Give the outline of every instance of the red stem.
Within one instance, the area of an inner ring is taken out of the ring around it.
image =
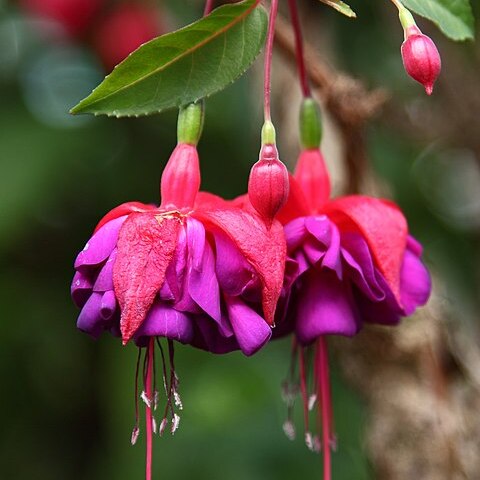
[[[304,97],[310,97],[311,93],[306,70],[301,25],[296,0],[288,0],[291,21],[295,37],[295,45],[297,66],[302,92]]]
[[[271,121],[271,110],[270,106],[271,102],[271,68],[273,52],[273,47],[275,31],[275,24],[278,8],[278,0],[271,0],[269,23],[265,53],[264,74],[264,117],[265,121]]]
[[[319,384],[321,399],[322,433],[323,457],[323,480],[331,480],[331,445],[330,443],[332,438],[331,425],[331,406],[330,385],[328,359],[328,349],[325,338],[326,337],[322,336],[318,338],[319,360]]]
[[[147,350],[147,371],[145,384],[146,395],[151,404],[146,406],[146,480],[151,480],[152,476],[152,436],[153,432],[152,411],[153,400],[154,401],[152,388],[153,378],[153,363],[154,341],[154,337],[151,337]]]
[[[204,12],[203,16],[206,16],[213,10],[214,6],[215,0],[206,0],[205,6],[204,8]]]

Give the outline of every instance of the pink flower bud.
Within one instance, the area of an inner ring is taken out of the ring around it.
[[[401,50],[404,66],[407,73],[415,80],[424,85],[427,94],[431,95],[436,80],[441,70],[441,59],[437,48],[432,40],[421,32],[415,25],[406,29],[406,38],[402,45]]]
[[[163,29],[158,20],[158,10],[138,3],[125,3],[115,8],[111,13],[101,20],[95,32],[94,46],[106,68],[111,69],[122,61],[132,52],[146,42],[161,34]]]
[[[186,210],[190,210],[193,208],[197,194],[199,190],[201,181],[198,152],[195,146],[183,143],[179,143],[174,150],[163,172],[161,180],[161,207],[165,209]]]
[[[248,193],[250,201],[252,205],[264,220],[265,219],[270,225],[278,211],[284,206],[288,198],[289,188],[288,172],[284,164],[279,160],[276,146],[272,144],[263,145],[260,155],[260,159],[253,166],[250,173],[248,188]]]

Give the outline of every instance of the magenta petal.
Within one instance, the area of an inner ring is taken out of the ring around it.
[[[406,315],[412,314],[418,306],[425,304],[430,296],[431,288],[431,279],[428,270],[416,254],[407,248],[404,257],[401,272],[400,288],[402,304]]]
[[[258,351],[271,337],[271,328],[264,319],[243,302],[240,298],[225,296],[225,301],[229,317],[239,346],[243,353],[248,356],[252,355]]]
[[[107,223],[98,230],[90,239],[77,257],[74,266],[77,268],[88,265],[98,265],[109,257],[116,245],[120,229],[128,216],[122,216]]]
[[[324,245],[325,251],[321,265],[326,268],[333,270],[337,273],[338,278],[342,278],[342,266],[340,252],[340,235],[336,226],[324,215],[312,217],[307,217],[305,221],[305,226],[311,235]]]
[[[305,226],[305,217],[301,217],[295,219],[290,222],[284,227],[284,231],[287,243],[287,248],[288,252],[292,252],[299,248],[308,234],[307,230]]]
[[[227,336],[222,335],[218,327],[210,318],[205,315],[196,315],[194,320],[195,324],[195,335],[192,341],[192,345],[196,347],[210,352],[216,354],[224,354],[238,349],[238,344],[232,332],[231,335]]]
[[[359,234],[350,233],[342,234],[342,254],[345,261],[348,266],[349,276],[358,288],[372,301],[382,301],[385,297],[385,292],[380,286],[377,280],[379,273],[376,271],[370,251],[366,242]]]
[[[229,238],[222,233],[215,233],[216,261],[216,273],[218,280],[223,292],[229,295],[236,296],[242,294],[246,287],[254,278],[255,274],[253,269],[247,261]]]
[[[105,322],[101,315],[102,294],[93,292],[81,311],[77,321],[77,328],[87,333],[97,339],[104,329]]]
[[[204,244],[204,249],[202,261],[196,268],[192,268],[190,272],[188,284],[188,291],[193,300],[211,317],[218,322],[221,320],[220,301],[220,292],[218,283],[215,272],[215,258],[211,247],[208,242]]]
[[[101,300],[100,313],[103,319],[107,320],[111,319],[114,314],[116,310],[117,303],[115,295],[112,289],[104,293]]]
[[[360,321],[353,302],[348,286],[341,282],[333,272],[325,272],[311,271],[305,278],[297,297],[296,330],[299,341],[304,344],[309,344],[321,335],[332,334],[351,336],[355,335],[360,329]]]
[[[92,283],[90,279],[82,272],[77,271],[74,276],[71,286],[71,295],[74,302],[79,308],[83,307],[87,301],[90,296],[92,289]]]
[[[193,326],[192,321],[189,315],[178,311],[172,307],[160,301],[155,301],[148,313],[146,318],[134,336],[136,344],[143,345],[145,341],[145,337],[152,337],[157,336],[164,337],[184,343],[190,343],[193,337]]]
[[[203,255],[204,250],[206,241],[205,236],[205,230],[202,224],[198,221],[192,218],[188,218],[187,223],[187,232],[188,254],[190,259],[192,263],[191,264],[194,269],[200,269],[202,265]]]
[[[115,247],[107,261],[100,271],[93,287],[93,290],[97,292],[105,292],[114,289],[113,280],[113,268],[117,253],[117,249]]]

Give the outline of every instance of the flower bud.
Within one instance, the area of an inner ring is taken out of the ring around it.
[[[248,193],[250,201],[252,205],[263,219],[270,225],[278,212],[284,205],[288,199],[289,187],[288,173],[284,164],[279,160],[277,148],[274,144],[267,144],[262,146],[259,159],[253,166],[250,173],[248,188]]]
[[[161,34],[162,28],[159,24],[157,17],[157,10],[140,4],[131,3],[126,3],[117,7],[107,16],[103,18],[96,29],[94,41],[95,48],[103,63],[107,69],[111,69],[122,61],[132,52],[146,42]]]
[[[416,26],[411,26],[405,30],[406,38],[402,45],[401,50],[404,66],[407,73],[415,80],[422,84],[425,88],[427,94],[431,95],[436,80],[441,70],[441,59],[437,48],[432,40],[421,32]]]
[[[188,211],[192,209],[194,205],[196,197],[200,187],[200,170],[198,153],[196,147],[192,145],[183,143],[179,143],[174,150],[163,172],[161,180],[161,209],[167,209],[184,210]]]
[[[104,0],[21,0],[20,3],[23,9],[32,14],[58,22],[64,29],[66,33],[72,36],[80,36],[90,26],[96,14],[104,4]]]

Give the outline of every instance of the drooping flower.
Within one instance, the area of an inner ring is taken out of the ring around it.
[[[303,398],[305,426],[305,440],[310,449],[318,451],[322,447],[324,462],[324,479],[330,480],[330,449],[335,443],[332,421],[326,335],[354,336],[366,322],[396,326],[402,317],[412,314],[416,308],[427,301],[431,286],[429,273],[421,261],[422,246],[408,233],[407,223],[399,208],[390,201],[358,195],[330,199],[330,181],[319,146],[308,145],[301,154],[294,174],[290,179],[290,197],[279,217],[284,225],[289,265],[285,283],[286,289],[283,312],[277,320],[282,330],[291,328],[295,331],[294,357],[298,355],[300,380],[299,388]],[[289,406],[289,417],[283,428],[289,437],[294,437],[294,427],[290,416],[297,384],[293,376],[285,385],[284,395]],[[317,399],[322,426],[322,440],[314,435],[310,429],[309,414]],[[308,386],[308,377],[314,378],[311,392]],[[308,366],[307,358],[312,359],[313,368]]]
[[[441,71],[441,59],[437,47],[431,38],[423,34],[416,24],[410,12],[403,7],[400,11],[400,18],[404,31],[405,39],[401,47],[401,53],[403,62],[405,69],[409,76],[424,86],[427,94],[431,95],[433,91],[434,85]]]
[[[282,225],[276,221],[268,228],[253,210],[247,212],[212,194],[199,192],[200,178],[198,155],[196,148],[199,132],[191,134],[191,128],[180,125],[191,112],[179,117],[179,143],[172,154],[162,176],[161,185],[161,203],[158,207],[135,202],[123,204],[109,212],[98,224],[93,235],[76,259],[72,291],[73,300],[82,309],[77,322],[77,327],[96,338],[105,330],[122,337],[124,345],[132,339],[138,347],[147,347],[144,368],[146,372],[145,389],[142,395],[149,413],[158,403],[152,371],[154,344],[160,338],[168,339],[170,375],[166,372],[164,351],[159,343],[163,364],[163,377],[167,398],[167,403],[159,429],[162,434],[170,417],[172,434],[179,422],[178,408],[182,408],[178,393],[178,381],[173,362],[173,340],[215,353],[225,353],[239,349],[246,355],[252,355],[270,339],[276,305],[282,286],[286,249]],[[138,435],[138,421],[131,438],[134,442]],[[147,418],[147,436],[153,424]],[[192,122],[201,130],[200,120]]]

